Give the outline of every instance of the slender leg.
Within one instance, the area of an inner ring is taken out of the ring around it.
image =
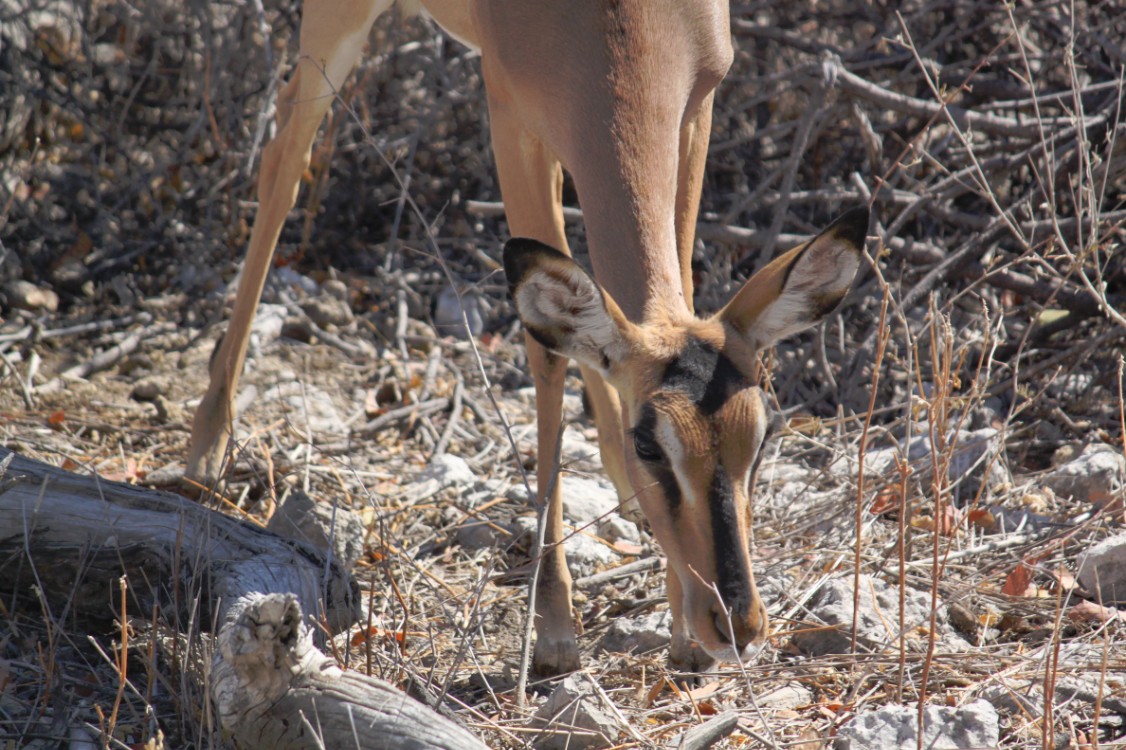
[[[551,481],[562,417],[562,397],[567,360],[548,351],[530,336],[525,336],[529,365],[535,386],[538,442],[537,480],[539,501],[547,504],[545,550],[536,595],[536,641],[533,662],[535,671],[544,675],[575,671],[580,665],[571,607],[571,577],[567,567],[562,542],[564,534],[560,480]],[[489,107],[492,141],[507,218],[512,235],[533,238],[569,254],[562,217],[562,169],[558,160],[541,141],[523,127],[517,115],[505,104],[490,96]],[[549,496],[545,496],[550,484],[553,488]]]
[[[693,287],[691,261],[711,127],[714,94],[709,93],[701,102],[696,115],[681,128],[678,170],[678,186],[676,200],[675,227],[684,294],[689,311],[693,311]]]
[[[604,380],[598,372],[586,367],[580,367],[590,403],[593,409],[601,458],[606,472],[614,485],[622,505],[621,514],[638,524],[644,523],[644,517],[627,474],[624,453],[624,426],[622,409],[617,391]]]
[[[374,20],[393,0],[309,0],[304,6],[299,59],[294,74],[279,96],[278,110],[279,133],[263,150],[258,184],[259,206],[228,330],[211,360],[209,387],[195,414],[186,477],[208,485],[220,476],[234,417],[233,405],[244,363],[251,326],[282,225],[296,199],[300,177],[309,164],[313,140],[333,97],[359,58]]]

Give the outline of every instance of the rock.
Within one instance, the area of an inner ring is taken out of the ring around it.
[[[282,536],[308,543],[322,551],[331,549],[336,560],[345,571],[351,571],[363,552],[365,530],[361,517],[349,509],[327,503],[319,503],[303,492],[295,491],[285,497],[267,524],[267,529]]]
[[[562,454],[566,459],[568,465],[578,465],[585,471],[601,473],[603,466],[600,452],[597,442],[593,442],[587,439],[581,431],[572,426],[568,425],[564,430],[562,441]],[[572,479],[568,476],[567,481]]]
[[[666,611],[654,612],[639,617],[615,619],[599,641],[597,647],[599,651],[618,653],[633,653],[640,654],[650,652],[668,646],[671,635],[671,612]]]
[[[981,698],[987,701],[1003,714],[1031,718],[1039,717],[1043,709],[1043,697],[1041,687],[1037,684],[1026,683],[1023,688],[1015,688],[1005,684],[997,684],[989,686],[982,691]]]
[[[943,452],[951,451],[947,479],[953,487],[956,500],[967,502],[977,496],[983,482],[990,488],[1011,484],[1012,478],[1005,461],[1003,444],[998,430],[987,427],[971,431],[963,430],[946,436]],[[933,470],[931,439],[926,422],[916,425],[910,445],[906,451],[907,457],[917,477],[929,476]],[[890,446],[865,451],[865,472],[870,476],[898,477],[896,462],[904,453],[902,447]]]
[[[812,690],[799,683],[789,683],[772,689],[764,693],[755,696],[755,703],[758,707],[779,710],[793,710],[814,703]]]
[[[625,728],[602,692],[589,676],[579,673],[566,677],[533,717],[532,724],[545,730],[533,742],[534,747],[546,750],[582,750],[611,746]]]
[[[497,524],[482,520],[470,519],[458,527],[456,535],[457,543],[468,551],[472,551],[499,546],[507,542],[512,536],[497,528]]]
[[[1126,603],[1126,534],[1119,534],[1112,537],[1108,537],[1080,555],[1078,567],[1078,580],[1088,591],[1097,594],[1103,604],[1118,603]]]
[[[618,561],[619,556],[605,544],[586,533],[576,532],[571,528],[566,526],[564,548],[568,568],[574,578],[581,578],[592,574]],[[536,535],[536,518],[532,516],[519,516],[513,519],[510,530],[519,543],[530,550]]]
[[[446,285],[439,293],[434,303],[433,314],[433,321],[435,328],[440,335],[451,336],[461,340],[477,336],[484,330],[484,317],[481,297],[471,289],[461,291],[460,296],[453,286]],[[465,329],[468,324],[468,333]]]
[[[316,297],[304,300],[300,303],[300,307],[313,323],[323,329],[329,329],[347,326],[353,319],[353,314],[350,306],[345,300],[341,300],[330,294],[322,293]]]
[[[1098,443],[1085,446],[1078,456],[1068,461],[1041,478],[1041,483],[1054,491],[1057,496],[1102,505],[1121,495],[1126,485],[1126,459],[1120,449],[1104,444]]]
[[[466,461],[459,457],[448,454],[443,454],[434,457],[420,476],[420,480],[435,480],[443,488],[452,486],[465,487],[471,487],[476,483],[477,477]]]
[[[982,699],[956,708],[930,705],[924,711],[922,747],[932,750],[974,750],[998,747],[1000,733],[998,716],[992,705]],[[860,714],[840,728],[834,744],[835,750],[915,750],[918,746],[918,710],[912,706],[890,706],[881,709]]]
[[[57,312],[59,301],[58,295],[52,290],[40,287],[30,282],[22,280],[15,280],[6,284],[3,290],[8,305],[14,308],[35,311]]]
[[[598,526],[598,536],[610,542],[625,541],[635,544],[641,544],[641,535],[638,525],[615,514],[602,521]]]
[[[282,382],[268,390],[263,396],[264,401],[282,399],[290,408],[289,418],[299,430],[308,429],[315,433],[323,433],[339,435],[347,434],[348,428],[328,393],[312,385],[304,385],[298,382]]]
[[[564,515],[574,523],[582,525],[606,518],[616,513],[619,503],[616,490],[596,480],[582,477],[565,476],[562,487],[563,493]]]
[[[287,313],[285,306],[281,305],[264,303],[259,305],[251,329],[250,345],[252,357],[256,357],[258,352],[279,338],[286,319]]]
[[[806,605],[812,616],[835,629],[818,629],[810,628],[798,631],[793,637],[794,644],[805,653],[816,655],[848,653],[851,648],[851,630],[853,618],[853,577],[828,580]],[[860,577],[859,615],[857,619],[857,643],[860,648],[876,651],[889,647],[897,641],[898,605],[898,593],[896,588],[879,579],[864,575]],[[908,634],[907,645],[910,649],[919,642],[914,629],[929,626],[930,595],[908,588],[905,599],[905,622]],[[937,635],[944,648],[959,650],[969,648],[969,644],[952,630],[948,623],[946,607],[940,600],[936,621]]]

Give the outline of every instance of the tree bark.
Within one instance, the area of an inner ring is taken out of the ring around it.
[[[68,472],[0,449],[0,580],[5,594],[40,588],[56,611],[87,624],[111,623],[121,604],[115,605],[118,578],[128,578],[129,613],[148,619],[156,611],[170,625],[195,620],[206,629],[218,623],[217,642],[207,685],[222,727],[239,747],[278,750],[285,748],[484,748],[472,734],[382,681],[344,670],[315,648],[306,618],[322,618],[335,631],[354,623],[359,610],[354,583],[346,571],[313,546],[243,523],[175,495]]]

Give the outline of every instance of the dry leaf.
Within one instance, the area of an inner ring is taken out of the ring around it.
[[[1032,573],[1031,567],[1022,561],[1009,573],[1004,584],[1001,589],[1001,593],[1011,596],[1035,596],[1035,587],[1031,585]]]

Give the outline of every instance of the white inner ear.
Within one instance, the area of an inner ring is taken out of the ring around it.
[[[606,308],[601,294],[590,278],[577,267],[567,268],[554,266],[550,273],[536,271],[516,290],[515,299],[518,311],[526,326],[539,330],[558,343],[558,352],[572,357],[605,373],[608,366],[625,358],[627,347],[615,321]]]
[[[815,314],[825,298],[841,297],[846,293],[859,267],[859,256],[849,244],[835,239],[817,240],[804,252],[790,272],[781,295],[765,309],[755,325],[755,336],[758,347],[764,347],[808,328],[820,319]]]

